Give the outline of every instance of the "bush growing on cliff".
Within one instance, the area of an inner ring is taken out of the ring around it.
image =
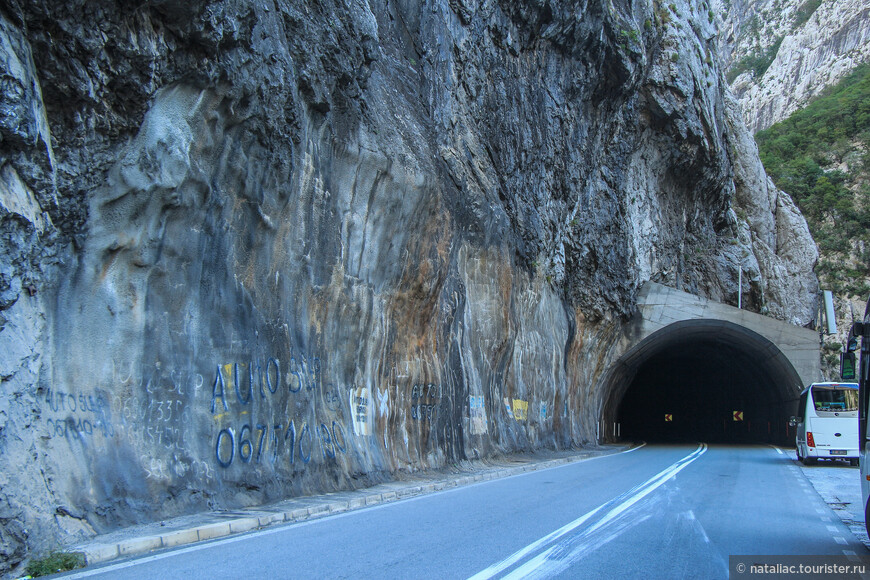
[[[33,577],[38,577],[85,567],[85,557],[83,553],[79,552],[54,552],[45,557],[33,560],[26,567],[27,573]]]
[[[796,13],[796,17],[792,29],[795,29],[805,24],[821,4],[822,0],[808,0],[799,7]]]
[[[736,77],[746,71],[753,71],[755,78],[760,78],[768,69],[776,56],[783,39],[780,36],[772,45],[759,53],[753,53],[746,56],[741,59],[731,67],[727,73],[726,77],[729,83],[732,83]]]
[[[760,156],[768,173],[779,188],[789,193],[800,207],[819,246],[821,256],[817,271],[824,286],[836,292],[862,296],[868,287],[866,281],[870,274],[870,152],[870,65],[862,65],[837,85],[828,89],[805,108],[756,135]]]

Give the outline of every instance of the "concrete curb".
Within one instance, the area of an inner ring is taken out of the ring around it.
[[[129,557],[262,529],[269,526],[315,519],[384,503],[399,501],[409,498],[512,476],[551,468],[624,451],[624,446],[601,452],[586,452],[575,456],[528,463],[508,468],[500,467],[487,472],[471,475],[459,475],[451,479],[424,483],[384,484],[391,489],[378,492],[374,488],[333,494],[339,497],[331,501],[328,496],[315,496],[307,498],[297,498],[297,502],[310,502],[308,506],[286,510],[276,509],[271,511],[267,505],[249,509],[250,515],[244,515],[223,521],[206,523],[168,531],[163,534],[146,534],[113,542],[98,538],[70,550],[84,553],[87,565],[102,563],[124,557]],[[203,514],[204,518],[216,517],[214,513]]]

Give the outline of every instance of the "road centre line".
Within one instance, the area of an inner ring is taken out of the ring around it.
[[[78,580],[105,573],[113,572],[159,560],[180,556],[192,552],[247,540],[253,535],[265,536],[283,532],[290,527],[301,527],[318,524],[327,520],[349,517],[360,511],[386,509],[396,504],[422,500],[433,494],[424,494],[367,506],[360,509],[354,509],[319,518],[289,523],[247,533],[236,534],[214,540],[197,542],[185,547],[177,548],[168,548],[159,552],[98,567],[89,567],[64,577],[70,580]],[[508,476],[513,478],[531,475],[547,470],[560,468],[632,452],[646,446],[647,442],[642,442],[639,446],[615,453],[595,456],[538,470],[528,471]],[[447,494],[476,486],[488,484],[503,478],[488,479],[463,486],[442,489],[434,493]]]
[[[599,512],[610,506],[610,510],[597,522],[583,533],[589,535],[611,521],[675,476],[707,450],[707,445],[702,443],[695,451],[672,464],[643,483],[607,502],[560,528],[519,550],[510,556],[472,576],[469,580],[484,580],[492,578],[518,563],[527,556],[546,546],[551,546],[543,552],[508,574],[505,578],[522,578],[544,564],[547,560],[560,546],[556,541],[578,528]]]

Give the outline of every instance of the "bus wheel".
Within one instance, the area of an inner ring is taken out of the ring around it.
[[[811,465],[816,463],[816,458],[804,457],[800,459],[804,466],[805,465]]]

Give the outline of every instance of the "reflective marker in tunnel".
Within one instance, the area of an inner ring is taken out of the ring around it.
[[[623,439],[648,440],[750,442],[791,442],[787,421],[796,412],[797,398],[802,387],[799,376],[785,355],[769,340],[746,328],[720,320],[689,320],[675,323],[650,335],[622,356],[609,374],[606,386],[609,393],[603,418],[620,424]],[[768,430],[751,430],[752,421],[768,423]]]

